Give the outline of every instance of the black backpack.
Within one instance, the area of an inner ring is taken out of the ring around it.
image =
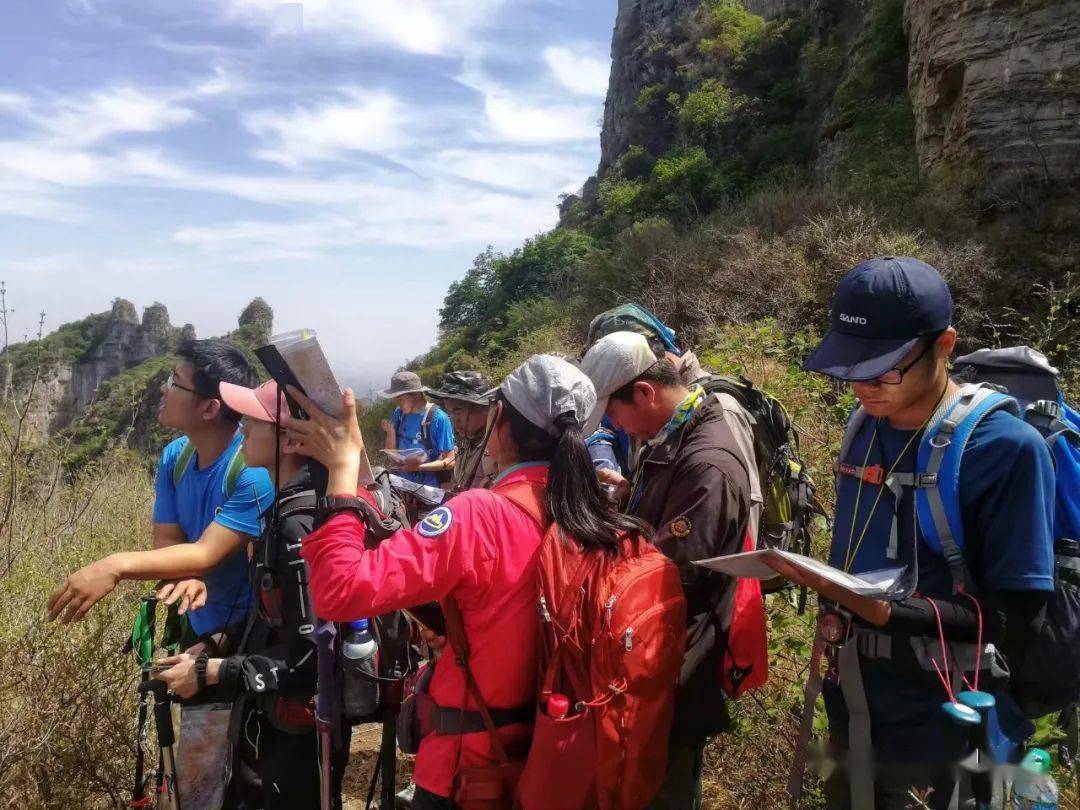
[[[1065,401],[1057,379],[1058,373],[1042,354],[1025,346],[1002,349],[984,349],[957,359],[953,376],[963,382],[990,384],[1016,399],[1023,419],[1046,438],[1056,465],[1055,520],[1055,589],[1052,597],[1037,618],[1024,650],[1024,659],[1011,673],[1011,688],[1020,705],[1030,717],[1039,717],[1062,710],[1080,700],[1080,415]]]
[[[751,426],[754,444],[754,453],[764,501],[758,533],[758,548],[774,548],[809,555],[811,548],[810,524],[815,515],[826,516],[826,512],[816,497],[816,487],[808,473],[799,449],[799,436],[780,401],[755,386],[747,378],[710,375],[697,381],[708,394],[728,394],[737,401]],[[765,583],[767,591],[782,586],[783,580]]]

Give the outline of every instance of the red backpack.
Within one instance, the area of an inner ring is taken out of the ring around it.
[[[675,692],[685,650],[686,603],[677,566],[648,542],[624,537],[618,555],[584,551],[547,519],[542,503],[543,489],[526,483],[500,492],[547,528],[538,556],[538,603],[542,625],[536,723],[532,745],[517,787],[516,802],[523,810],[631,810],[645,806],[659,790],[666,770],[668,738],[673,716]]]

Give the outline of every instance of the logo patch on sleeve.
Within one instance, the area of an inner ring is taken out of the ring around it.
[[[441,506],[431,512],[418,524],[417,529],[418,533],[426,537],[435,537],[441,535],[449,529],[453,521],[453,513],[447,506]]]
[[[673,519],[670,525],[670,531],[672,535],[680,539],[685,538],[690,535],[692,529],[692,525],[689,519],[684,516]]]

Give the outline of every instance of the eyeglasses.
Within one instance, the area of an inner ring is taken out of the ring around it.
[[[176,381],[174,373],[170,373],[166,381],[166,387],[170,388],[174,388],[192,393],[201,397],[204,396],[198,391],[193,388],[188,387],[181,384]]]
[[[928,342],[914,359],[904,366],[891,369],[874,380],[865,381],[871,385],[898,385],[902,383],[905,375],[929,353],[935,344],[939,333],[931,336]]]

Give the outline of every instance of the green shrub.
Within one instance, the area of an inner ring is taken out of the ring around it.
[[[706,145],[715,139],[725,124],[729,122],[737,104],[730,89],[718,80],[710,79],[702,83],[700,88],[689,93],[680,103],[676,111],[677,120],[680,132],[690,143]]]
[[[675,149],[658,159],[651,172],[648,192],[651,199],[656,201],[658,210],[679,214],[696,213],[706,209],[707,195],[710,185],[714,178],[714,167],[704,149],[700,147]]]
[[[702,7],[701,16],[704,35],[698,46],[700,53],[710,59],[717,60],[726,60],[739,56],[748,41],[765,29],[765,21],[760,17],[747,11],[739,0],[709,0]]]
[[[656,101],[663,98],[665,86],[660,83],[654,83],[645,86],[639,92],[635,102],[635,108],[641,111],[645,110],[649,107]]]
[[[617,161],[618,172],[627,180],[639,180],[647,178],[656,160],[647,149],[639,145],[631,145]]]
[[[632,214],[643,189],[645,185],[639,180],[625,180],[615,176],[611,176],[600,182],[598,189],[598,199],[602,209],[606,214],[627,216]]]

